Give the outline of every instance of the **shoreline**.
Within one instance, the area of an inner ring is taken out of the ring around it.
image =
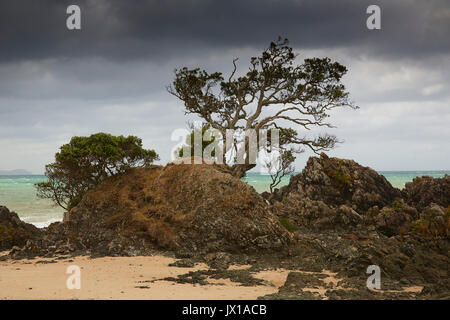
[[[206,300],[210,299],[225,300],[253,300],[260,296],[276,293],[279,287],[284,284],[289,270],[267,270],[254,274],[256,278],[266,281],[268,285],[245,286],[227,279],[208,279],[209,284],[205,285],[191,284],[182,284],[160,279],[168,277],[175,277],[191,271],[207,270],[211,269],[205,263],[196,263],[194,267],[182,267],[168,266],[178,260],[161,254],[153,256],[90,258],[86,256],[50,258],[38,258],[31,260],[9,260],[0,262],[0,299],[6,300],[29,299],[50,300],[82,299],[80,300],[107,299],[134,300],[138,299],[153,300]],[[70,274],[66,274],[66,268],[71,265],[76,265],[80,267],[81,275],[81,289],[71,289],[66,288],[66,282]],[[248,268],[249,266],[232,265],[229,270],[238,270]],[[8,253],[3,251],[0,256]]]
[[[63,210],[53,204],[50,207],[50,201],[43,207],[43,211],[48,210],[49,212],[48,219],[44,221],[33,221],[43,214],[41,213],[37,215],[30,214],[29,210],[24,209],[23,205],[17,206],[13,204],[9,201],[0,203],[13,211],[17,212],[22,220],[35,226],[40,229],[44,229],[54,222],[62,222],[63,218]],[[385,177],[390,182],[393,187],[400,189],[404,188],[404,184],[407,182],[411,182],[414,177],[419,177],[423,175],[427,176],[428,175],[437,178],[444,176],[446,174],[450,174],[450,170],[411,170],[397,171],[383,170],[377,172]],[[251,186],[260,194],[268,191],[269,182],[263,180],[259,181],[254,180],[270,176],[256,172],[249,172],[248,176],[242,179],[243,181]],[[30,177],[39,178],[45,178],[45,175],[13,175],[15,176],[0,175],[0,178],[5,178],[9,179]],[[396,181],[394,175],[413,174],[406,180]],[[288,185],[290,177],[285,177],[281,184],[277,187]],[[36,199],[26,206],[35,205]],[[394,176],[390,177],[384,174],[393,174]],[[300,172],[296,172],[291,175],[294,176]],[[40,202],[45,200],[40,199],[36,201]],[[35,193],[33,190],[33,197]]]

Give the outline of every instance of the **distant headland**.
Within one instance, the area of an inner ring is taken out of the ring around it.
[[[16,169],[12,170],[0,170],[0,175],[16,176],[17,175],[32,175],[32,173],[24,169]]]

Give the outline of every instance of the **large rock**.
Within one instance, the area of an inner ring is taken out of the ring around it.
[[[77,207],[71,210],[64,223],[67,236],[74,247],[100,251],[107,254],[132,252],[153,245],[186,253],[215,251],[253,251],[280,248],[290,243],[291,235],[279,222],[277,217],[271,213],[267,204],[252,187],[229,174],[224,167],[204,164],[193,165],[181,164],[170,164],[164,167],[136,169],[126,174],[111,178],[96,189],[88,193]]]
[[[384,207],[379,212],[377,207],[371,208],[368,212],[368,217],[372,216],[374,219],[374,223],[376,226],[378,231],[388,236],[391,236],[399,234],[405,234],[409,232],[411,225],[418,217],[418,213],[416,209],[405,204],[403,200],[397,200],[393,202],[392,207]]]
[[[306,166],[301,173],[291,178],[290,183],[279,191],[279,199],[289,195],[299,198],[307,198],[314,200],[322,201],[328,205],[334,207],[338,207],[344,205],[351,207],[359,213],[362,213],[374,206],[382,207],[390,204],[397,198],[401,198],[401,192],[390,184],[385,177],[368,167],[364,167],[352,160],[333,158],[329,158],[326,154],[322,153],[320,157],[310,157]]]
[[[15,212],[10,212],[9,209],[3,206],[0,206],[0,250],[5,250],[13,248],[15,246],[19,247],[24,245],[28,240],[37,238],[41,235],[41,231],[33,225],[26,223],[20,220],[18,216]]]
[[[439,205],[445,208],[450,207],[450,175],[446,175],[442,178],[434,178],[427,176],[414,178],[412,182],[406,183],[403,192],[404,198],[406,199],[407,203],[415,207],[420,211],[432,203]]]
[[[329,229],[349,229],[356,228],[362,224],[372,221],[371,217],[366,217],[366,212],[371,208],[381,208],[392,205],[393,201],[401,197],[401,192],[390,184],[384,177],[368,167],[364,167],[351,160],[330,158],[323,153],[318,157],[312,157],[307,161],[307,165],[300,174],[292,177],[289,184],[276,192],[272,199],[273,205],[274,210],[280,217],[289,217],[297,225],[316,230]]]

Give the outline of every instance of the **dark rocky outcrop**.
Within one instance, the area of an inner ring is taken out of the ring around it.
[[[439,205],[442,207],[446,208],[450,206],[450,175],[446,175],[442,178],[434,178],[427,176],[414,178],[412,182],[406,183],[403,192],[403,196],[408,204],[415,207],[420,211],[432,203]]]
[[[315,231],[332,230],[339,230],[350,231],[362,228],[374,227],[379,232],[387,236],[399,235],[411,233],[422,236],[447,237],[450,231],[449,217],[450,211],[447,207],[450,202],[449,185],[450,177],[435,179],[428,177],[417,178],[411,183],[407,183],[405,189],[401,191],[392,187],[386,179],[370,168],[364,167],[351,160],[329,158],[324,153],[319,157],[311,157],[303,171],[299,174],[292,177],[289,184],[276,192],[268,198],[271,202],[273,210],[283,221],[287,220],[296,227]]]
[[[401,192],[392,186],[384,177],[368,167],[364,167],[351,160],[330,158],[322,152],[321,157],[311,157],[308,161],[306,166],[300,174],[292,177],[289,184],[277,191],[271,199],[274,204],[274,210],[278,215],[292,219],[298,225],[317,230],[327,228],[332,229],[336,228],[351,229],[365,223],[374,222],[364,214],[372,207],[382,208],[390,205],[397,199],[401,198]]]
[[[366,215],[369,219],[373,218],[374,225],[376,226],[378,231],[388,236],[391,236],[399,234],[405,234],[409,232],[411,225],[418,217],[418,213],[416,209],[407,205],[401,200],[395,200],[391,206],[382,208],[381,210],[378,210],[378,207],[374,207],[369,210]]]
[[[50,226],[47,233],[48,243],[57,242],[76,250],[86,250],[107,255],[129,255],[144,254],[156,248],[175,251],[186,256],[202,252],[235,252],[239,251],[252,252],[263,250],[280,249],[290,243],[292,236],[279,222],[276,216],[271,213],[266,202],[252,187],[229,174],[225,167],[202,164],[193,165],[181,164],[170,164],[164,167],[154,167],[134,170],[130,172],[110,179],[86,195],[77,207],[73,208],[66,216],[64,223]],[[38,245],[28,244],[36,250],[40,247],[47,247],[43,240]]]
[[[277,200],[281,200],[288,195],[293,195],[298,198],[308,198],[311,200],[322,201],[329,206],[337,207],[344,205],[352,208],[358,212],[364,212],[373,206],[383,207],[390,204],[397,198],[401,198],[401,192],[390,184],[385,177],[368,167],[364,167],[352,160],[333,158],[329,158],[324,152],[318,157],[311,157],[301,173],[291,178],[290,183],[286,186],[281,188],[276,196]]]
[[[298,252],[290,253],[303,263],[292,268],[319,272],[323,269],[332,270],[344,279],[341,283],[345,290],[336,287],[327,288],[325,295],[330,299],[425,299],[446,297],[450,291],[449,274],[450,256],[450,208],[445,207],[449,202],[448,189],[444,191],[447,181],[447,177],[435,181],[430,178],[416,179],[402,191],[392,187],[386,179],[371,169],[363,167],[350,160],[330,158],[323,154],[319,157],[311,157],[303,171],[292,178],[289,184],[267,198],[272,204],[272,209],[281,219],[294,226]],[[293,272],[277,294],[264,297],[270,299],[314,299],[318,296],[303,290],[308,284],[304,283],[306,275]],[[366,269],[369,265],[378,265],[382,272],[384,293],[369,291],[364,283],[367,278]],[[409,285],[424,286],[422,292],[410,293],[398,289]]]
[[[13,248],[15,246],[22,246],[29,240],[38,238],[41,234],[40,230],[34,226],[30,224],[24,222],[20,220],[18,216],[15,212],[10,212],[5,206],[0,206],[0,250],[5,250]]]

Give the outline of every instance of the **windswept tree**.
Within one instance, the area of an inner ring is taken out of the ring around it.
[[[296,129],[310,129],[314,127],[333,127],[327,120],[332,109],[345,106],[356,108],[349,100],[349,95],[340,79],[348,72],[346,67],[327,58],[317,58],[305,59],[302,64],[296,65],[296,56],[287,39],[279,39],[273,43],[258,56],[251,58],[249,70],[245,74],[238,75],[237,64],[238,59],[233,59],[233,72],[226,78],[219,72],[210,73],[204,70],[184,68],[175,70],[175,78],[168,91],[183,101],[186,114],[195,114],[219,131],[226,138],[226,130],[266,130],[274,128],[289,132],[287,144],[297,145],[301,149],[308,148],[317,153],[333,148],[338,139],[333,135],[325,134],[314,137],[300,136]],[[254,166],[249,157],[250,139],[246,137],[239,147],[241,154],[246,154],[245,161],[234,165],[233,172],[237,177],[241,177]],[[223,144],[223,161],[226,162],[226,154],[234,147],[229,144]]]
[[[147,150],[142,147],[142,140],[134,136],[114,136],[104,133],[98,133],[87,137],[73,137],[68,144],[63,145],[55,156],[55,162],[47,165],[45,173],[49,181],[36,184],[38,196],[41,198],[47,198],[52,200],[64,209],[69,210],[79,202],[85,193],[96,186],[109,177],[126,171],[134,167],[140,167],[149,165],[154,161],[160,159],[154,150]]]
[[[281,152],[275,161],[272,159],[267,159],[265,164],[267,168],[270,175],[271,181],[270,186],[269,184],[270,193],[274,193],[274,188],[280,184],[282,180],[282,178],[293,173],[295,169],[294,163],[295,161],[295,157],[292,150],[282,150]]]

